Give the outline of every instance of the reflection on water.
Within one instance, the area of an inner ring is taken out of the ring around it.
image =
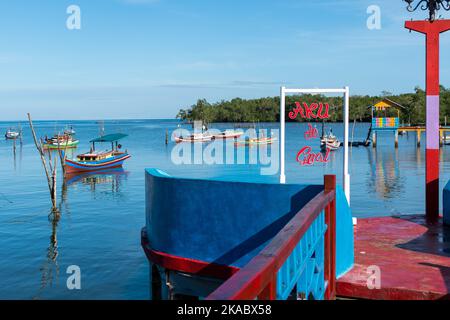
[[[35,298],[39,299],[42,293],[47,288],[58,282],[58,278],[60,273],[60,267],[58,263],[58,257],[60,253],[58,246],[58,240],[57,236],[58,226],[60,219],[60,212],[65,212],[66,216],[70,214],[68,192],[69,188],[80,184],[84,186],[88,186],[92,194],[95,195],[97,191],[104,192],[108,189],[110,194],[116,195],[120,194],[121,189],[122,179],[126,179],[128,172],[121,168],[111,170],[67,175],[63,180],[61,188],[61,196],[58,210],[50,213],[48,217],[51,228],[50,242],[46,251],[46,256],[43,264],[40,269],[41,273],[41,283],[39,291]],[[98,190],[100,186],[105,188]]]
[[[118,168],[104,171],[81,173],[66,174],[65,184],[67,190],[67,186],[76,186],[78,183],[84,186],[88,186],[95,199],[98,192],[102,194],[107,193],[114,196],[114,197],[121,196],[121,186],[124,179],[126,179],[129,173],[122,168]]]
[[[16,143],[14,139],[13,146],[13,156],[14,166],[14,170],[15,172],[17,168],[16,153]]]
[[[35,298],[39,298],[41,294],[47,287],[51,287],[57,280],[59,276],[58,253],[58,244],[57,233],[58,223],[60,219],[60,213],[57,211],[52,211],[48,217],[50,223],[51,229],[50,242],[48,247],[46,251],[46,258],[43,264],[40,269],[41,273],[41,284],[39,292]]]
[[[416,159],[417,167],[420,168],[422,167],[422,157],[420,148],[416,148]]]
[[[18,140],[14,139],[12,140],[6,140],[7,143],[11,143],[11,151],[13,163],[13,168],[15,173],[17,169],[17,164],[18,160],[17,157],[19,157],[19,166],[21,165],[22,159],[22,154],[23,146],[22,141],[18,142]],[[16,150],[19,149],[19,151]],[[19,153],[19,155],[16,154]]]
[[[368,191],[376,194],[381,198],[385,198],[387,199],[395,197],[403,191],[405,182],[400,173],[398,157],[399,157],[399,152],[398,147],[384,152],[375,148],[371,149],[367,148],[368,161],[370,168],[370,173],[367,180]]]
[[[62,208],[63,206],[67,208],[68,193],[67,190],[68,190],[67,179],[63,179],[63,180],[61,188],[61,194],[60,205],[59,209],[62,213]]]

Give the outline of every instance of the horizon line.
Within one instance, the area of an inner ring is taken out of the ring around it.
[[[106,121],[127,120],[129,121],[134,120],[177,120],[181,121],[180,119],[174,118],[111,118],[105,119],[107,118],[101,119],[94,119],[96,118],[86,119],[42,119],[34,118],[31,120],[36,121],[62,121],[60,122],[69,121]],[[18,120],[20,119],[15,119],[11,120],[0,120],[0,123],[7,122],[28,122],[28,119]]]

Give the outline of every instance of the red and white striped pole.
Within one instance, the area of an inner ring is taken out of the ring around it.
[[[450,20],[442,20],[430,21],[427,20],[423,21],[407,21],[405,25],[407,29],[422,33],[426,35],[426,216],[428,221],[433,223],[438,221],[439,217],[439,131],[440,127],[439,116],[439,41],[440,33],[450,30]]]

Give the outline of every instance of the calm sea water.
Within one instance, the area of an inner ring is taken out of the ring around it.
[[[100,175],[75,177],[63,185],[59,173],[58,193],[61,216],[57,222],[50,214],[50,201],[44,173],[27,124],[23,121],[24,135],[23,144],[16,142],[15,153],[12,141],[0,140],[0,255],[2,259],[0,266],[0,299],[150,299],[148,263],[140,245],[140,230],[144,225],[144,169],[148,167],[160,168],[174,175],[228,179],[277,181],[277,176],[260,177],[260,167],[253,165],[174,165],[171,160],[172,142],[167,147],[164,142],[166,128],[170,132],[177,127],[178,122],[169,120],[128,120],[124,121],[105,121],[106,133],[122,132],[130,135],[121,143],[132,155],[123,172]],[[377,149],[359,147],[351,149],[350,168],[351,172],[351,203],[354,216],[360,217],[418,213],[424,211],[424,148],[417,149],[415,133],[400,137],[399,149],[394,149],[392,133],[379,134]],[[296,151],[308,143],[303,136],[307,124],[287,124],[287,181],[293,183],[322,183],[324,173],[336,173],[339,181],[342,171],[342,150],[334,152],[329,163],[302,168],[295,160]],[[35,122],[38,136],[51,135],[69,124],[73,125],[81,142],[75,154],[89,150],[88,141],[99,135],[99,124],[94,121],[62,121],[58,122]],[[82,289],[70,291],[65,284],[67,279],[66,268],[71,265],[80,265],[82,276]],[[450,176],[450,147],[443,147],[441,151],[441,189]],[[357,124],[354,131],[354,140],[362,140],[367,136],[368,124]],[[342,138],[342,125],[333,124],[333,133]],[[0,133],[17,124],[0,122]],[[230,128],[230,124],[215,124],[216,129]],[[276,124],[259,124],[261,128],[276,128]]]

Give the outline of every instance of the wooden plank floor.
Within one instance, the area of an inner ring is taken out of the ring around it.
[[[429,226],[424,222],[424,216],[409,216],[358,219],[358,223],[355,227],[355,265],[352,270],[339,279],[337,283],[337,295],[344,297],[370,299],[399,300],[410,299],[450,299],[450,228],[441,225]],[[369,266],[378,266],[380,271],[380,288],[369,289],[368,283],[374,285],[374,273],[378,269]]]

